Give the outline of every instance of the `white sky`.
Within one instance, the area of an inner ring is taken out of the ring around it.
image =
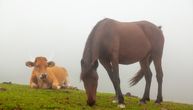
[[[28,60],[32,60],[33,57],[41,55],[49,57],[49,59],[54,60],[59,65],[66,67],[69,72],[72,85],[83,88],[83,84],[79,81],[80,67],[80,62],[87,37],[94,25],[100,20],[106,17],[122,21],[130,21],[147,20],[152,22],[157,25],[162,25],[165,38],[165,43],[163,59],[164,80],[163,87],[163,96],[165,100],[190,103],[193,103],[193,33],[193,0],[142,0],[94,0],[71,0],[67,1],[63,0],[0,0],[0,82],[7,81],[11,81],[15,83],[28,84],[30,76],[31,69],[27,68],[24,63]],[[137,85],[133,87],[129,88],[128,80],[137,72],[139,68],[137,64],[126,66],[120,66],[121,85],[123,93],[130,92],[133,94],[141,97],[143,94],[145,84],[144,79]],[[109,92],[114,92],[113,87],[104,69],[101,65],[98,70],[99,76],[100,77],[98,91]],[[152,64],[152,68],[154,73],[151,90],[151,98],[155,99],[157,94],[157,84],[154,69]]]

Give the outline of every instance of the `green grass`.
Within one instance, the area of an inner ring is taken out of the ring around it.
[[[87,106],[86,103],[86,97],[85,92],[80,90],[66,89],[57,90],[39,89],[32,89],[25,85],[11,84],[0,84],[0,88],[1,87],[6,89],[6,91],[0,91],[0,110],[120,110],[117,106],[117,104],[115,104],[111,103],[113,98],[113,94],[107,93],[98,93],[97,96],[97,101],[95,106],[91,107]],[[148,102],[146,105],[139,105],[138,103],[139,99],[136,98],[126,97],[125,98],[126,107],[125,110],[193,110],[193,105],[175,103],[171,102],[165,102],[160,105],[156,105],[153,101]]]

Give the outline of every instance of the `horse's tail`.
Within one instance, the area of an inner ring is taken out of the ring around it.
[[[137,84],[143,77],[145,74],[146,73],[142,72],[141,68],[136,74],[130,81],[130,85],[133,86]],[[149,64],[150,65],[152,63],[152,59],[151,54],[148,58],[147,56]],[[151,70],[150,71],[151,73]]]
[[[143,77],[144,76],[143,72],[140,72],[140,69],[136,74],[130,81],[130,85],[133,86],[137,84]]]

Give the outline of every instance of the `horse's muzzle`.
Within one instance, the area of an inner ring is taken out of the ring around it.
[[[96,105],[95,104],[95,100],[87,100],[87,104],[90,106]]]

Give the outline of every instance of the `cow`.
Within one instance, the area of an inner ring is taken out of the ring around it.
[[[52,61],[50,61],[48,62],[46,57],[45,57],[39,56],[41,57],[36,57],[34,62],[30,61],[28,61],[25,63],[27,67],[33,68],[32,75],[31,73],[30,86],[32,88],[46,88],[59,89],[63,87],[68,87],[69,82],[68,81],[68,73],[66,69],[62,67],[55,66],[55,63]]]

